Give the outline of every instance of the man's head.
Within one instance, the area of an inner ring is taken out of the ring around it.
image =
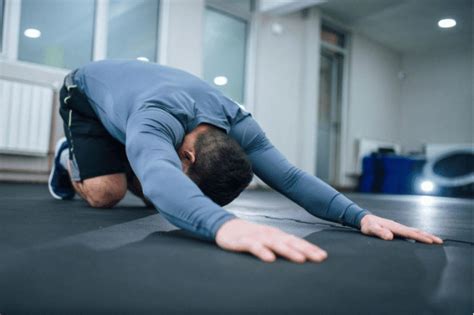
[[[178,152],[180,158],[182,163],[183,170],[199,187],[204,194],[221,206],[226,205],[236,198],[251,181],[253,174],[251,164],[242,148],[222,130],[213,126],[205,124],[201,124],[190,133],[186,135]]]

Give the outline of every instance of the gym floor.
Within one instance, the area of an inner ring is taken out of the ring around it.
[[[436,234],[446,240],[443,246],[425,245],[399,239],[388,242],[365,236],[349,228],[316,219],[290,201],[272,191],[249,190],[226,208],[244,219],[275,226],[305,238],[328,251],[329,257],[323,264],[295,264],[282,260],[267,265],[248,255],[222,251],[213,244],[196,240],[169,224],[154,210],[143,207],[141,201],[129,195],[115,208],[107,210],[89,208],[82,200],[58,201],[51,198],[45,185],[0,183],[0,311],[1,315],[21,313],[150,313],[157,314],[180,313],[246,313],[297,314],[301,313],[428,314],[438,313],[455,314],[471,314],[473,310],[472,273],[473,245],[473,200],[412,196],[386,196],[349,194],[350,198],[374,213]]]

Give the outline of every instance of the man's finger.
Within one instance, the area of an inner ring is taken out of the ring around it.
[[[385,240],[392,240],[394,236],[392,232],[389,229],[385,228],[378,224],[374,224],[369,227],[369,234],[372,235],[373,235]]]
[[[435,235],[428,233],[427,233],[434,241],[437,244],[441,244],[445,243],[443,242],[443,238],[442,240],[440,237],[438,237]]]
[[[399,236],[425,243],[431,244],[435,241],[429,237],[424,235],[419,231],[415,229],[411,228],[395,222],[390,222],[387,227],[394,233]]]
[[[263,245],[264,244],[256,243],[252,243],[254,244],[249,244],[246,248],[249,252],[263,261],[267,262],[271,262],[275,261],[276,257],[274,253]]]
[[[443,240],[440,238],[432,234],[428,233],[424,231],[421,231],[421,233],[422,233],[426,236],[431,238],[434,242],[434,243],[441,244],[443,243]]]
[[[326,252],[313,244],[305,240],[295,237],[291,237],[287,240],[287,244],[301,253],[306,256],[306,258],[312,261],[316,262],[320,262],[327,258],[327,252]]]
[[[280,240],[274,240],[265,245],[268,246],[268,247],[279,255],[297,263],[303,263],[306,261],[306,257],[298,251],[292,248]]]

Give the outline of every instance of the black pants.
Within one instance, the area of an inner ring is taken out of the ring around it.
[[[130,167],[127,159],[124,145],[110,135],[101,122],[91,106],[85,94],[80,91],[77,86],[72,85],[71,74],[66,77],[65,82],[60,91],[60,114],[64,122],[64,130],[69,146],[70,161],[72,162],[71,173],[72,180],[79,181],[90,178],[118,173],[126,173],[130,171]]]

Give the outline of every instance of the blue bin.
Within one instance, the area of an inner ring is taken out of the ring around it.
[[[363,173],[360,179],[358,191],[363,192],[372,192],[390,194],[409,194],[414,193],[414,184],[415,180],[420,174],[423,166],[426,161],[421,158],[396,155],[383,155],[373,154],[363,159]]]
[[[375,176],[374,163],[374,157],[370,156],[367,156],[363,158],[362,163],[362,176],[360,177],[358,189],[359,192],[363,192],[368,193],[373,192],[373,185]]]

